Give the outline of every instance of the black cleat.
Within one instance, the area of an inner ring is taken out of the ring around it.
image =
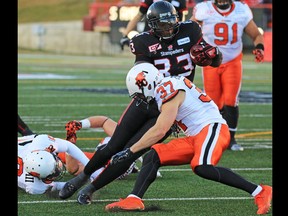
[[[91,203],[91,196],[90,196],[86,194],[79,194],[77,198],[77,202],[82,205],[90,205]]]

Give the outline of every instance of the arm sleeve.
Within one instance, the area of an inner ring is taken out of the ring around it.
[[[86,165],[87,164],[89,160],[83,152],[82,150],[77,147],[77,146],[66,140],[61,139],[57,138],[56,137],[57,145],[57,152],[65,152],[67,153],[80,162],[84,165]]]

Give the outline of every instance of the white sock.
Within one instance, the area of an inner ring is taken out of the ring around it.
[[[258,186],[253,192],[251,195],[254,197],[259,194],[262,190],[262,188],[259,184]]]
[[[141,198],[133,194],[130,194],[126,197],[134,197],[140,199],[141,199]]]

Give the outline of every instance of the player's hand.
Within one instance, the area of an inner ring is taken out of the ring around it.
[[[121,50],[124,50],[124,46],[126,45],[129,46],[129,42],[130,40],[127,36],[123,36],[120,40],[120,41]]]
[[[128,148],[126,149],[121,151],[112,156],[111,161],[110,159],[110,164],[112,165],[118,163],[119,163],[128,159],[132,157],[131,156],[134,154],[130,151],[130,148]]]
[[[209,44],[204,42],[200,42],[199,44],[196,44],[191,47],[190,51],[190,55],[192,60],[196,65],[201,66],[206,66],[210,65],[215,57],[219,52],[218,47],[214,47]]]
[[[264,50],[255,48],[253,51],[253,53],[255,56],[255,62],[259,62],[257,63],[263,62],[264,58]]]
[[[49,198],[54,198],[52,199],[59,198],[59,190],[57,190],[56,186],[54,186],[50,185],[47,189],[45,193],[45,195]]]

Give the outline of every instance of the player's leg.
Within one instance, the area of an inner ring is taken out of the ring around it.
[[[114,165],[108,164],[108,165],[104,170],[96,179],[81,190],[80,190],[78,194],[77,201],[81,204],[90,204],[91,202],[92,193],[108,184],[114,180],[127,171],[127,170],[135,160],[136,160],[147,151],[150,149],[148,148],[147,148],[133,155],[130,159]],[[157,119],[157,117],[153,117],[155,118],[148,119],[148,120],[145,124],[129,141],[125,146],[124,149],[128,148],[131,146],[141,138],[146,132],[150,128],[154,125]],[[164,137],[160,140],[161,142],[167,138],[171,133],[171,130],[169,130]],[[157,172],[156,170],[156,174],[157,176]]]
[[[122,150],[129,141],[137,132],[137,131],[143,127],[149,118],[151,118],[152,112],[156,118],[159,114],[158,108],[153,112],[155,106],[151,106],[145,103],[138,99],[133,99],[124,112],[121,117],[115,130],[113,135],[107,145],[103,148],[97,150],[85,167],[82,173],[81,173],[76,177],[68,181],[62,190],[60,191],[59,195],[63,200],[71,196],[82,186],[87,182],[90,176],[93,172],[101,167],[103,167],[114,154]],[[153,110],[150,110],[150,107],[153,108]],[[155,101],[152,103],[156,104]]]
[[[242,74],[242,54],[235,59],[229,63],[225,64],[225,70],[223,74],[223,84],[222,82],[223,89],[224,101],[223,114],[222,112],[223,117],[226,121],[229,127],[230,135],[230,140],[229,149],[236,151],[242,151],[245,149],[241,145],[236,142],[235,135],[237,131],[238,122],[239,116],[239,105],[238,107],[239,100],[239,96],[241,88]]]
[[[35,134],[28,126],[21,118],[19,115],[20,114],[16,114],[18,115],[18,132],[23,136],[25,136]]]
[[[258,185],[254,183],[247,180],[230,169],[228,168],[217,166],[216,165],[219,161],[222,155],[224,150],[229,146],[230,134],[227,125],[218,124],[214,124],[210,126],[209,133],[206,126],[195,139],[195,154],[191,162],[191,166],[193,170],[198,176],[236,188],[240,189],[247,192],[253,196],[258,207],[257,214],[263,214],[268,212],[271,204],[272,196],[272,187],[265,185]],[[201,155],[211,155],[211,157],[201,157]],[[206,137],[209,134],[210,138]],[[214,125],[213,130],[211,127]]]
[[[171,141],[166,144],[161,144],[161,143],[153,145],[151,149],[144,157],[141,169],[138,175],[132,191],[126,198],[119,201],[120,202],[115,202],[108,205],[105,208],[106,211],[123,211],[123,210],[127,211],[144,210],[145,207],[142,199],[145,193],[149,187],[156,179],[158,170],[160,166],[177,165],[189,164],[192,158],[193,154],[191,152],[192,148],[189,142],[189,138],[185,137],[186,138],[181,138],[175,139]]]

